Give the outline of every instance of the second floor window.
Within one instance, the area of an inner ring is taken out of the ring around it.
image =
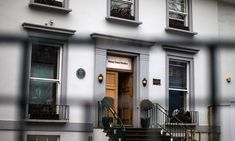
[[[169,17],[168,22],[170,28],[175,28],[185,30],[190,30],[190,15],[189,11],[190,5],[189,7],[190,0],[168,0],[168,19]]]
[[[131,20],[136,20],[136,0],[110,0],[110,16]]]

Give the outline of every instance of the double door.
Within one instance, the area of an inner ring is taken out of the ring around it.
[[[119,117],[120,117],[125,126],[132,126],[133,124],[133,76],[131,72],[125,72],[111,71],[107,71],[106,76],[106,96],[109,96],[113,98],[114,100],[114,109],[117,113]]]

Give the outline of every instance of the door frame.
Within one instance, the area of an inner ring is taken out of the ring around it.
[[[115,56],[122,57],[131,58],[132,64],[132,69],[131,71],[127,70],[117,69],[108,68],[105,66],[106,67],[106,71],[105,76],[107,73],[107,71],[111,71],[119,73],[119,72],[123,72],[132,73],[133,76],[132,81],[133,81],[132,84],[132,90],[133,88],[132,92],[133,96],[132,100],[133,102],[132,108],[133,106],[132,117],[132,126],[134,127],[138,127],[138,124],[135,123],[138,123],[138,119],[139,115],[138,110],[135,109],[138,109],[137,103],[138,105],[138,98],[139,100],[138,96],[137,91],[136,89],[138,88],[137,85],[137,73],[138,75],[137,70],[138,72],[137,68],[138,64],[137,63],[138,56],[139,55],[135,54],[120,52],[108,51],[107,54],[107,56]],[[105,90],[105,94],[106,96],[106,92]],[[106,86],[106,81],[105,84]],[[105,89],[106,91],[106,88]]]

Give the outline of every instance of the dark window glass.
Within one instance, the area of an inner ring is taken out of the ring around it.
[[[111,16],[122,18],[133,20],[135,20],[135,17],[134,12],[135,14],[134,7],[134,0],[111,0],[111,5],[110,12]]]
[[[40,45],[33,45],[32,50],[31,75],[32,77],[45,78],[56,79],[57,77],[57,65],[58,59],[59,47],[52,47]]]
[[[180,110],[183,109],[184,111],[185,107],[185,102],[186,92],[184,91],[179,91],[169,90],[169,104],[170,102],[169,107],[169,112],[171,113],[176,109]]]
[[[27,141],[57,141],[57,138],[60,136],[52,135],[28,135],[27,137]]]
[[[30,83],[30,103],[33,104],[54,104],[56,103],[55,98],[56,100],[56,85],[58,85],[54,82],[37,81],[31,80]]]
[[[187,89],[187,63],[174,61],[170,61],[169,64],[169,87],[172,88],[183,89]]]
[[[63,0],[34,0],[35,3],[38,3],[48,5],[59,7],[63,7]]]

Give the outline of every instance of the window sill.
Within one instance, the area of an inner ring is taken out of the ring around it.
[[[41,122],[46,123],[67,123],[70,121],[68,120],[51,120],[37,119],[26,119],[23,121],[28,122],[33,122],[40,123],[38,122],[43,123]]]
[[[125,23],[134,25],[138,26],[139,25],[143,23],[138,21],[132,20],[131,20],[120,18],[111,16],[107,16],[106,19],[108,21],[114,22]]]
[[[178,33],[186,35],[193,36],[199,34],[197,32],[193,32],[179,29],[168,27],[164,29],[166,30],[165,31],[172,33]]]
[[[59,13],[63,13],[66,14],[72,11],[72,9],[71,9],[60,7],[53,6],[49,5],[43,4],[33,2],[29,4],[29,7],[41,9],[44,9],[57,12]]]
[[[73,34],[77,31],[75,30],[74,30],[62,28],[53,27],[49,26],[41,25],[29,23],[23,23],[22,25],[25,29],[30,30],[39,31],[50,32],[56,34],[61,34],[65,36],[70,36],[75,35]]]

